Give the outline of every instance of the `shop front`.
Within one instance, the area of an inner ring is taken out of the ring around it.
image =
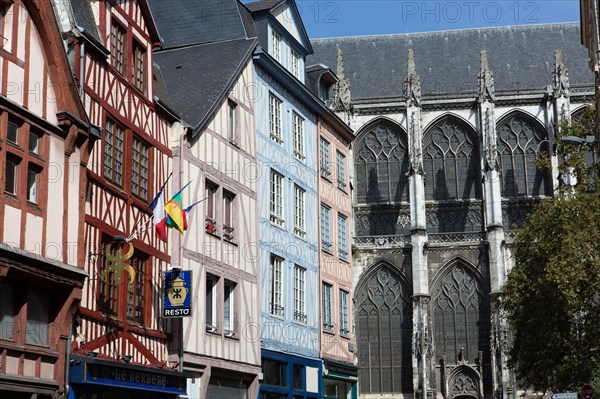
[[[331,360],[324,359],[323,370],[323,379],[324,399],[357,399],[358,367],[354,365],[331,361]]]
[[[71,355],[70,360],[69,379],[71,388],[68,399],[175,399],[180,395],[186,395],[187,374],[181,372],[124,363],[89,356]]]
[[[262,367],[263,379],[260,386],[259,399],[315,399],[321,397],[321,385],[319,379],[322,368],[320,359],[312,359],[262,349]]]

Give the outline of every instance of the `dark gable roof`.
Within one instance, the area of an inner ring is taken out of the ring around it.
[[[104,42],[101,38],[95,20],[90,0],[71,0],[71,4],[74,18],[76,25],[82,28],[89,35],[100,44],[104,46]]]
[[[185,0],[147,0],[153,15],[160,35],[163,41],[164,48],[170,48],[203,43],[243,38],[247,38],[246,28],[238,7],[237,0],[203,0],[199,1]]]
[[[160,67],[155,63],[153,66],[153,79],[154,95],[165,103],[169,106],[172,106],[172,103],[168,94]]]
[[[246,7],[252,12],[257,12],[270,10],[275,7],[281,3],[282,3],[286,0],[261,0],[259,1],[258,1],[246,4]]]
[[[337,46],[342,49],[345,77],[349,79],[352,100],[403,96],[403,87],[407,72],[407,56],[409,48],[413,48],[417,73],[420,77],[424,97],[439,94],[453,95],[477,92],[477,76],[480,69],[480,50],[487,50],[489,65],[494,77],[496,91],[533,90],[543,90],[552,80],[555,50],[560,49],[569,72],[571,86],[592,86],[594,81],[594,74],[589,70],[587,51],[580,43],[579,23],[550,24],[458,30],[423,33],[318,39],[312,41],[314,55],[307,58],[307,65],[321,63],[335,68],[337,64]]]
[[[239,74],[241,69],[247,62],[256,46],[256,39],[239,39],[228,41],[192,46],[176,49],[155,52],[154,60],[160,67],[171,102],[172,107],[182,118],[196,130],[201,129],[219,106],[222,100]]]

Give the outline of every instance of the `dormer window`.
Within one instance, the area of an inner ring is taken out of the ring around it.
[[[280,34],[273,30],[272,33],[272,56],[279,62],[281,62],[281,38]]]
[[[300,70],[301,72],[300,63],[300,54],[296,51],[292,49],[291,52],[291,71],[294,76],[300,80],[302,80],[301,79]]]

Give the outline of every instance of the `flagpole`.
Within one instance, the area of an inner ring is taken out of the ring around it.
[[[151,209],[152,205],[160,193],[161,193],[162,193],[166,185],[172,176],[174,172],[171,172],[162,185],[159,191],[158,192],[159,194],[156,195],[153,200],[148,206],[145,210],[144,213],[146,213]],[[139,224],[140,220],[142,220],[141,218],[136,221],[136,222],[132,230],[131,237],[134,234]]]

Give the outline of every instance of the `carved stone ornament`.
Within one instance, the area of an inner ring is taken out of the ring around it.
[[[493,74],[489,68],[487,56],[487,51],[483,50],[481,53],[481,66],[480,71],[478,76],[479,88],[479,101],[482,102],[488,101],[491,102],[495,101],[495,91]]]
[[[553,74],[553,94],[555,98],[564,96],[568,97],[570,93],[570,85],[569,81],[568,70],[566,66],[563,61],[562,51],[556,49],[555,56],[555,62]]]
[[[404,90],[407,106],[414,106],[421,107],[421,84],[420,79],[416,72],[413,50],[409,48],[408,57],[408,73],[407,77],[405,81]]]
[[[350,113],[352,112],[351,99],[351,95],[349,81],[345,77],[343,66],[343,59],[342,50],[338,47],[337,62],[337,71],[336,73],[339,80],[335,85],[333,94],[332,107],[336,112],[343,112]]]
[[[422,134],[419,123],[417,113],[413,111],[410,116],[410,124],[409,135],[411,143],[410,156],[410,168],[409,173],[411,176],[416,174],[420,175],[424,175],[423,161],[422,148]]]
[[[492,121],[491,111],[488,107],[485,111],[483,118],[483,128],[484,146],[484,150],[486,166],[486,170],[498,170],[499,167],[497,155],[497,146],[496,139],[494,131],[495,127]]]

